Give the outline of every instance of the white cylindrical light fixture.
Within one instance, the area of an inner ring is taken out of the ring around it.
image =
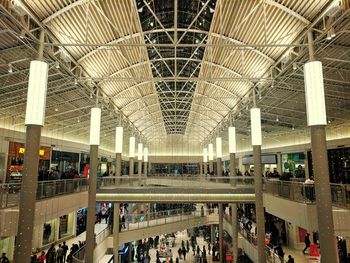
[[[209,161],[213,161],[214,157],[213,150],[213,144],[209,143],[211,144],[208,144],[208,153]]]
[[[123,127],[116,127],[116,131],[115,144],[115,153],[122,153],[123,145]]]
[[[130,137],[129,140],[129,158],[134,158],[135,156],[135,137]]]
[[[326,111],[324,89],[323,76],[322,67],[322,63],[319,61],[309,61],[304,66],[304,74],[305,92],[305,96],[307,115],[307,120],[308,126],[321,125],[326,125],[327,123]]]
[[[207,148],[203,148],[203,162],[206,163],[208,162],[208,149]]]
[[[216,157],[218,158],[222,158],[222,139],[221,137],[217,137],[216,140]]]
[[[260,109],[258,108],[252,108],[250,112],[251,114],[251,133],[252,145],[255,146],[262,145],[261,123],[261,118]]]
[[[145,147],[144,150],[143,154],[144,156],[144,162],[148,162],[148,156],[149,152],[148,151],[148,147]]]
[[[101,109],[96,107],[95,108],[91,108],[91,113],[90,132],[90,145],[100,145],[100,134],[101,116]]]
[[[236,132],[235,127],[229,127],[228,130],[229,149],[229,153],[236,153]]]
[[[142,143],[138,143],[138,160],[141,161],[143,160],[143,144]]]
[[[47,91],[48,69],[48,64],[44,62],[40,61],[31,61],[30,65],[30,69],[28,85],[27,99],[25,119],[25,125],[36,125],[43,126],[45,117],[46,97]]]

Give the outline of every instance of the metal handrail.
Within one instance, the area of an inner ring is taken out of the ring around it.
[[[305,203],[315,203],[316,198],[315,193],[315,189],[314,184],[300,182],[294,181],[281,181],[277,180],[265,179],[264,182],[264,191],[267,193],[284,198],[298,202]],[[338,184],[330,183],[331,190],[331,194],[333,205],[343,207],[350,207],[350,184]]]
[[[39,181],[37,186],[37,190],[36,199],[38,200],[55,197],[55,196],[69,194],[88,190],[88,178],[75,178],[73,179],[56,180],[44,181]],[[7,183],[3,184],[0,184],[0,209],[3,208],[18,206],[20,196],[21,188],[21,183]]]

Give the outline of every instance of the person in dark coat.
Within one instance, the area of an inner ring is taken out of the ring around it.
[[[304,240],[305,246],[305,247],[303,251],[304,255],[305,253],[305,251],[309,248],[311,243],[310,240],[310,235],[311,234],[307,233]]]

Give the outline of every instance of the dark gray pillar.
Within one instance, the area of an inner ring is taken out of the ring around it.
[[[211,244],[214,245],[215,245],[215,240],[216,242],[215,238],[216,240],[215,233],[215,226],[213,223],[210,227],[211,231]]]
[[[223,263],[225,258],[226,258],[226,255],[224,255],[223,242],[223,205],[221,202],[219,205],[219,247],[220,259],[220,263]]]
[[[120,215],[120,203],[114,203],[114,213],[113,232],[113,247],[114,263],[118,263],[119,257],[119,232],[120,226],[119,228],[120,221],[119,223]]]
[[[222,177],[222,158],[217,158],[217,175],[218,177]]]
[[[148,170],[148,163],[146,162],[144,162],[144,177],[147,178]]]
[[[209,160],[209,173],[211,174],[214,170],[213,160]]]
[[[34,223],[36,196],[38,172],[40,144],[41,130],[41,126],[37,125],[26,125],[26,138],[24,158],[24,168],[23,172],[19,206],[19,217],[15,251],[14,256],[14,262],[19,263],[23,263],[30,262],[30,257],[32,253],[32,242]]]
[[[254,171],[255,193],[256,219],[257,229],[257,234],[258,256],[258,263],[266,263],[265,244],[265,222],[263,202],[263,193],[262,175],[261,152],[261,145],[253,145],[254,163]]]
[[[318,221],[319,237],[321,249],[321,263],[338,262],[338,256],[336,243],[336,239],[334,233],[334,229],[331,194],[329,176],[328,161],[326,139],[325,126],[311,126],[311,141],[313,166],[316,198],[316,202]]]
[[[121,172],[121,159],[122,159],[121,157],[121,153],[116,153],[116,176],[118,177],[122,175]]]
[[[138,176],[140,180],[142,177],[142,160],[138,160]]]
[[[95,218],[96,196],[96,189],[97,175],[98,153],[98,145],[90,145],[90,174],[89,179],[88,202],[87,220],[86,235],[86,242],[85,263],[93,263],[94,252],[95,244]]]
[[[204,162],[203,164],[204,168],[203,170],[204,172],[205,177],[206,176],[208,172],[207,171],[207,162]]]
[[[238,237],[237,208],[237,204],[232,202],[231,206],[232,216],[231,215],[232,233],[231,232],[232,240],[232,246],[233,256],[234,258],[233,262],[237,262],[238,246]],[[235,153],[230,153],[230,176],[235,178],[236,174],[236,160]],[[232,180],[232,186],[236,186],[236,180]]]
[[[134,176],[134,158],[129,158],[129,176],[132,177]]]

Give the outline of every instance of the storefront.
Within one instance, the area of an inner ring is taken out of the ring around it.
[[[79,209],[76,214],[76,236],[77,236],[85,231],[86,231],[87,215],[87,208],[81,208],[83,209]]]
[[[262,164],[264,169],[264,175],[266,176],[267,173],[272,172],[277,169],[277,155],[275,154],[262,154],[261,159]],[[249,173],[253,173],[254,171],[254,167],[253,162],[254,164],[254,159],[253,155],[247,155],[242,157],[242,163],[247,171],[244,172],[249,171]]]
[[[85,178],[86,177],[89,177],[89,172],[90,166],[89,168],[90,160],[90,154],[88,153],[81,153],[80,156],[80,174],[83,174]]]
[[[197,163],[152,163],[152,167],[151,172],[153,174],[164,174],[183,175],[194,175],[199,174],[199,164]]]
[[[52,152],[51,164],[51,168],[57,170],[58,170],[61,175],[61,178],[73,178],[75,173],[79,173],[80,164],[79,161],[79,155],[78,153],[66,152],[54,150]]]
[[[289,173],[291,178],[292,177],[301,178],[305,178],[305,155],[302,151],[297,153],[286,153],[282,154],[282,163],[283,173]]]
[[[13,142],[9,142],[8,161],[7,165],[6,178],[6,182],[20,182],[22,178],[23,166],[24,161],[25,145],[24,143]],[[40,158],[39,161],[39,178],[43,176],[48,173],[50,165],[51,147],[47,147],[41,146],[39,153]]]

